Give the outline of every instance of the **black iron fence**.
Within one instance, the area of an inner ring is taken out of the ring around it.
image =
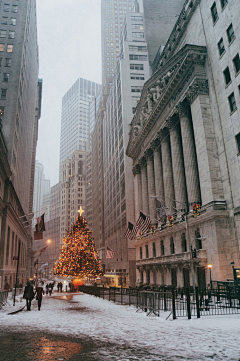
[[[189,320],[194,316],[199,317],[207,315],[215,315],[236,314],[240,314],[240,288],[235,288],[229,287],[225,289],[213,289],[199,290],[198,287],[189,289],[177,289],[165,288],[162,290],[143,290],[136,288],[111,288],[82,286],[78,289],[85,293],[91,294],[120,304],[134,305],[138,311],[146,312],[147,315],[153,314],[159,316],[161,311],[167,311],[171,313],[174,320],[178,317],[188,317]]]
[[[8,293],[8,291],[1,291],[0,294],[0,309],[7,303]]]

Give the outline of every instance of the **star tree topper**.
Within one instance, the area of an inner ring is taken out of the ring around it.
[[[81,214],[85,211],[81,208],[83,207],[81,205],[80,208],[78,211],[80,215],[81,216],[83,215]]]

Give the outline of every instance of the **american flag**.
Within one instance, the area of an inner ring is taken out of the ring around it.
[[[46,246],[40,250],[39,256],[41,256],[41,254],[45,251],[48,246]]]
[[[132,240],[135,239],[136,236],[138,231],[138,228],[135,226],[130,222],[128,222],[128,227],[126,232],[124,236],[124,237],[128,238]]]
[[[37,217],[37,224],[35,226],[36,233],[42,232],[45,231],[44,216],[44,214],[39,217]]]
[[[111,250],[107,245],[106,250],[106,258],[114,258],[115,254],[113,250]]]
[[[146,232],[147,231],[149,226],[150,226],[151,222],[150,218],[145,215],[141,212],[140,211],[140,215],[136,223],[136,227],[142,231],[142,232]]]

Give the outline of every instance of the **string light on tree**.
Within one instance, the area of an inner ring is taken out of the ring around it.
[[[97,251],[95,251],[93,239],[91,235],[92,231],[88,227],[86,220],[81,216],[84,211],[80,206],[79,215],[76,219],[76,221],[73,225],[71,231],[67,231],[66,235],[63,239],[63,244],[61,252],[59,259],[55,262],[54,273],[57,275],[69,276],[78,277],[87,277],[91,276],[93,277],[103,275],[103,269]]]

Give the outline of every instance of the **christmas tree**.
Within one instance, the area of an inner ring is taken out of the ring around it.
[[[67,231],[66,235],[63,239],[63,244],[61,252],[59,259],[55,262],[54,272],[56,275],[75,276],[86,277],[103,275],[103,270],[99,259],[98,252],[94,248],[94,243],[93,239],[91,235],[92,231],[88,227],[86,220],[82,217],[78,216],[75,223],[72,227],[71,231]]]

